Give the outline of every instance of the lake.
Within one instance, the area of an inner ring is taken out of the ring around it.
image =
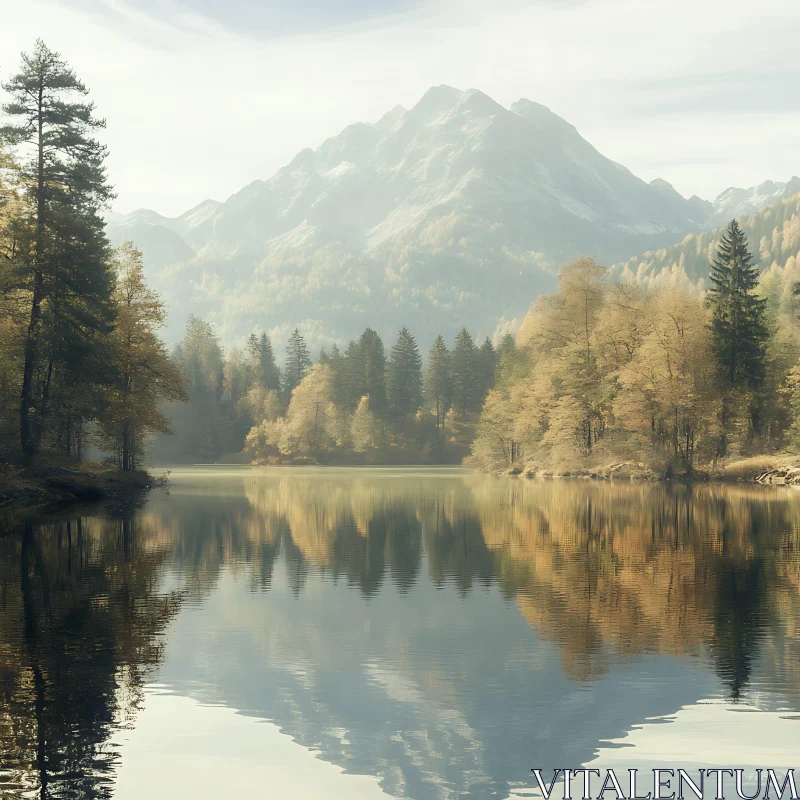
[[[0,526],[0,797],[137,799],[246,797],[361,800],[527,797],[535,792],[531,768],[580,767],[614,768],[793,767],[800,752],[800,493],[792,488],[725,485],[671,486],[485,477],[456,469],[214,468],[175,468],[168,491],[154,491],[140,510],[130,513],[78,512],[42,519],[8,515]]]

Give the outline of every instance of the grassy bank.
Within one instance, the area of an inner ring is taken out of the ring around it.
[[[93,465],[91,469],[56,465],[36,465],[24,468],[4,463],[0,468],[0,508],[29,507],[54,507],[80,503],[103,503],[134,504],[149,490],[163,483],[165,478],[157,478],[144,471],[122,472]]]

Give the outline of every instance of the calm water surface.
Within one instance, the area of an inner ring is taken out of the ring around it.
[[[531,796],[531,767],[773,766],[796,767],[800,750],[800,493],[792,489],[721,486],[677,487],[530,481],[483,477],[457,471],[197,469],[174,470],[170,492],[154,492],[143,509],[131,514],[86,514],[39,520],[8,517],[0,522],[0,797],[72,798],[192,798],[250,797],[369,800],[376,798],[503,798]]]

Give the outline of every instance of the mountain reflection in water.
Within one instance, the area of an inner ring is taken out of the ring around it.
[[[228,788],[261,779],[266,793],[300,797],[299,785],[312,778],[303,751],[320,759],[317,795],[350,797],[467,798],[506,797],[530,785],[530,767],[578,766],[627,743],[630,757],[640,754],[674,767],[680,739],[739,708],[755,711],[746,727],[713,722],[712,738],[728,730],[728,746],[745,745],[742,737],[780,721],[796,737],[800,686],[800,493],[790,489],[708,485],[692,487],[498,479],[452,470],[185,470],[174,472],[171,493],[154,493],[143,510],[116,517],[99,513],[39,520],[9,516],[0,522],[0,797],[131,798],[174,784],[174,766],[180,762],[180,797],[205,798],[203,766],[210,757],[225,765]],[[695,763],[719,764],[719,752],[693,753]],[[787,756],[775,746],[764,766],[781,766]],[[274,734],[247,726],[247,718],[270,721]],[[272,735],[272,744],[259,750],[246,745]]]

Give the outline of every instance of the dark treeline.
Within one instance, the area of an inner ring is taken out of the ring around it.
[[[515,347],[509,335],[497,350],[488,338],[478,347],[467,329],[462,329],[450,348],[439,335],[424,359],[414,335],[403,327],[388,352],[380,335],[369,327],[342,351],[338,346],[322,350],[315,362],[299,329],[288,340],[283,367],[279,368],[269,335],[252,333],[244,350],[233,349],[226,357],[211,324],[192,317],[183,340],[173,354],[188,386],[188,403],[171,405],[166,411],[176,432],[175,437],[157,442],[154,456],[160,460],[205,463],[236,455],[244,449],[250,459],[276,462],[302,459],[360,461],[457,462],[466,455],[484,401],[493,383],[498,362]]]
[[[7,94],[0,134],[0,459],[34,463],[42,451],[80,462],[88,442],[101,446],[124,471],[135,468],[142,460],[144,439],[151,432],[169,430],[159,405],[163,399],[180,400],[184,397],[182,380],[156,333],[166,316],[161,302],[145,285],[140,254],[130,245],[113,252],[108,245],[101,213],[113,196],[104,165],[107,150],[94,137],[105,124],[85,97],[88,91],[69,66],[40,40],[31,54],[24,54],[20,70],[2,85]]]

